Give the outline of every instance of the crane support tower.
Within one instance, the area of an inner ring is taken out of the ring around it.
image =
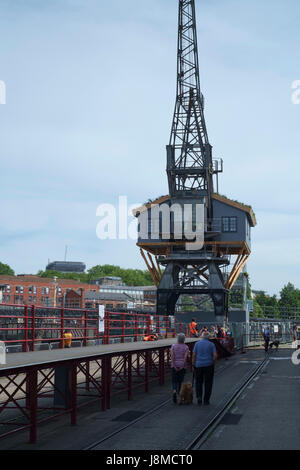
[[[201,92],[200,83],[195,6],[195,0],[179,0],[177,68],[177,94],[169,144],[167,146],[167,173],[169,194],[148,203],[133,212],[138,219],[139,233],[137,244],[149,270],[157,289],[157,315],[174,315],[177,301],[180,296],[208,296],[213,300],[216,321],[222,321],[228,310],[228,294],[247,262],[250,252],[251,228],[256,225],[255,216],[250,206],[232,200],[218,194],[218,176],[223,170],[223,160],[213,159],[204,116],[204,98]],[[217,193],[214,192],[214,179],[217,184]]]

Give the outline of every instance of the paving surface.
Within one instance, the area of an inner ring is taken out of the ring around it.
[[[170,345],[176,342],[176,338],[172,338],[150,342],[143,342],[143,341],[120,344],[115,344],[92,346],[80,348],[61,349],[48,351],[38,351],[22,353],[12,353],[6,355],[6,365],[0,364],[0,370],[5,369],[10,369],[14,367],[18,367],[24,365],[35,365],[70,359],[83,358],[111,353],[118,353],[121,351],[137,351]],[[197,339],[187,338],[185,343],[196,342]]]
[[[294,365],[291,360],[293,349],[280,350],[271,354],[264,369],[253,382],[249,384],[247,390],[237,401],[230,413],[201,448],[208,450],[300,450],[299,428],[300,378],[300,365]]]
[[[81,409],[78,416],[78,426],[70,427],[70,418],[66,416],[61,417],[39,426],[37,444],[33,445],[26,444],[27,434],[20,433],[0,441],[0,449],[30,449],[45,450],[63,449],[76,450],[85,448],[129,423],[129,421],[119,421],[126,412],[146,412],[169,399],[168,403],[148,417],[131,426],[126,430],[96,448],[102,449],[125,450],[156,449],[184,449],[224,403],[237,385],[264,357],[264,352],[260,350],[254,350],[244,354],[237,354],[226,360],[221,360],[217,363],[213,394],[210,407],[198,407],[195,399],[193,405],[187,406],[176,406],[169,400],[171,392],[170,376],[166,378],[166,384],[162,387],[151,384],[150,393],[146,394],[135,390],[133,400],[129,401],[121,395],[113,398],[111,409],[105,412],[100,411],[100,403]],[[191,379],[190,374],[185,379]]]
[[[127,401],[126,395],[113,397],[111,409],[102,413],[100,409],[100,402],[79,410],[77,426],[71,428],[69,416],[64,416],[39,426],[37,445],[26,444],[28,437],[27,433],[20,433],[0,441],[0,449],[17,450],[21,449],[44,450],[57,450],[61,449],[76,450],[82,449],[101,440],[130,422],[130,417],[141,415],[168,400],[160,409],[97,446],[96,449],[116,450],[184,450],[225,403],[232,393],[257,366],[266,355],[262,349],[252,349],[243,354],[237,354],[226,360],[221,360],[217,362],[211,405],[207,407],[198,407],[195,399],[193,405],[187,406],[174,405],[170,399],[171,386],[170,377],[166,377],[166,384],[162,386],[151,384],[150,393],[146,394],[135,389],[133,400]],[[271,449],[300,450],[300,441],[298,435],[298,416],[300,389],[300,366],[293,365],[291,361],[292,349],[279,349],[279,352],[272,351],[264,368],[235,403],[232,409],[225,417],[216,430],[200,449],[213,450],[230,449],[234,450]],[[190,373],[185,378],[191,379]],[[111,345],[112,351],[115,346]]]

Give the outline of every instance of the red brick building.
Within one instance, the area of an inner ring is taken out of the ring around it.
[[[98,308],[99,305],[104,305],[106,310],[121,309],[127,309],[131,303],[134,308],[134,299],[131,297],[123,293],[106,293],[91,291],[87,291],[85,297],[85,304],[86,308],[91,308],[93,309]]]
[[[24,275],[14,276],[0,275],[0,284],[2,287],[2,303],[24,305],[22,304],[42,306],[72,307],[85,308],[85,291],[99,291],[99,286],[86,284],[74,280],[62,279],[43,278],[33,275]]]

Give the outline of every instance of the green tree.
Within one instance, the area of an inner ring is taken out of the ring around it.
[[[59,279],[71,279],[80,281],[84,283],[88,283],[101,277],[111,276],[114,277],[120,277],[126,285],[138,286],[142,286],[153,285],[153,281],[148,270],[130,269],[124,269],[119,266],[111,265],[98,265],[89,269],[87,273],[63,273],[59,271],[39,271],[37,275],[46,278],[52,278],[55,276]]]
[[[262,318],[264,313],[262,308],[259,303],[258,303],[256,299],[254,299],[253,313],[253,317],[260,318]]]
[[[242,309],[243,305],[243,291],[242,289],[234,288],[229,293],[229,305],[232,306],[240,306]]]
[[[263,311],[263,315],[270,318],[273,317],[273,318],[277,318],[281,317],[281,312],[279,303],[275,295],[271,296],[266,295],[264,294],[266,293],[262,292],[256,295],[255,299],[262,309]]]
[[[0,275],[9,275],[13,276],[15,275],[14,271],[9,265],[5,264],[4,264],[0,262]]]
[[[87,273],[75,273],[77,272],[69,273],[65,273],[58,271],[52,270],[48,270],[44,271],[40,270],[37,274],[39,276],[43,278],[49,278],[54,279],[52,278],[57,277],[59,279],[67,279],[79,281],[83,283],[87,283],[89,282],[88,275]]]
[[[141,286],[153,285],[153,281],[148,270],[130,269],[124,269],[119,266],[111,265],[98,265],[88,270],[88,280],[95,280],[101,277],[109,276],[116,277],[120,277],[125,284],[130,285],[136,286],[140,285]]]
[[[248,273],[245,273],[245,275],[247,279],[247,285],[246,290],[247,288],[247,292],[246,294],[247,300],[251,300],[252,298],[252,291]]]
[[[280,308],[283,314],[293,314],[300,310],[300,290],[296,288],[293,284],[289,282],[289,283],[284,286],[280,293],[280,298],[279,302]]]

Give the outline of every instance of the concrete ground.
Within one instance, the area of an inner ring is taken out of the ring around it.
[[[210,407],[198,407],[195,400],[192,406],[176,406],[170,401],[160,409],[96,448],[103,449],[124,450],[170,450],[185,449],[191,440],[198,434],[225,402],[238,385],[257,365],[264,357],[264,352],[260,349],[250,351],[245,354],[238,353],[227,360],[220,360],[217,364],[213,393]],[[71,428],[69,416],[64,416],[39,426],[38,433],[38,442],[34,445],[26,444],[28,433],[20,433],[0,441],[0,449],[15,450],[23,449],[50,450],[66,449],[71,450],[82,449],[106,436],[128,423],[130,421],[121,421],[123,414],[129,411],[146,412],[161,403],[170,398],[171,393],[170,379],[167,379],[166,384],[162,387],[152,384],[148,394],[135,391],[133,400],[129,402],[121,395],[113,399],[111,409],[103,413],[100,409],[102,404],[97,403],[80,410],[78,416],[78,425]],[[192,377],[187,376],[187,380]]]
[[[280,349],[270,355],[267,365],[249,386],[244,394],[238,399],[230,413],[225,417],[216,430],[201,448],[207,450],[300,450],[299,430],[300,376],[300,365],[294,365],[291,360],[291,356],[294,350],[290,349]]]
[[[104,345],[82,347],[84,348],[57,349],[44,351],[25,352],[6,354],[6,364],[0,364],[0,370],[11,369],[24,366],[25,365],[35,365],[42,364],[69,359],[84,358],[101,355],[109,353],[117,353],[121,351],[138,351],[152,348],[158,346],[166,346],[171,345],[175,342],[174,338],[169,338],[151,342],[138,341],[138,342],[119,343]],[[192,343],[198,340],[194,338],[187,338],[185,343]]]

